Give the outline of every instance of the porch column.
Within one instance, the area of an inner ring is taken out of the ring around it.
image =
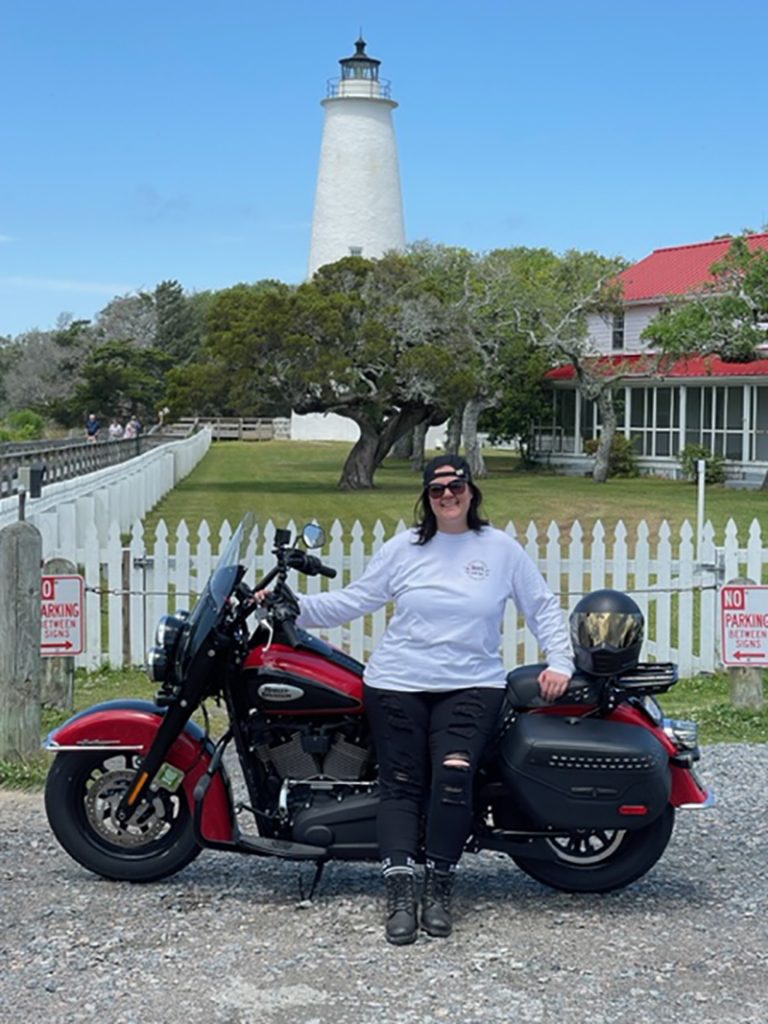
[[[751,429],[752,420],[751,409],[752,402],[753,386],[745,383],[743,386],[742,447],[741,461],[745,464],[750,463],[754,457],[753,433]]]
[[[679,454],[685,446],[687,411],[687,387],[684,383],[679,386],[679,413],[678,436],[678,449],[676,454]]]

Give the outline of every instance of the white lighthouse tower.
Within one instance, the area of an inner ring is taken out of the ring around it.
[[[309,277],[321,266],[352,254],[374,259],[390,249],[404,249],[405,240],[400,180],[392,111],[397,105],[390,97],[390,83],[379,78],[380,61],[366,55],[364,39],[358,38],[355,55],[340,60],[341,77],[328,83],[328,97],[321,102],[326,110],[315,201],[309,261]]]

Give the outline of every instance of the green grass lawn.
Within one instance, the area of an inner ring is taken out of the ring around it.
[[[198,467],[147,515],[145,525],[152,530],[161,517],[172,531],[183,518],[192,529],[204,518],[215,532],[225,518],[234,526],[246,511],[252,511],[259,523],[271,519],[278,526],[292,519],[299,524],[314,517],[326,526],[338,518],[346,527],[358,519],[368,530],[379,518],[389,534],[400,518],[410,524],[420,489],[420,478],[405,461],[388,459],[376,473],[374,490],[346,492],[336,486],[350,445],[337,442],[216,442]],[[577,520],[589,531],[598,518],[609,531],[621,519],[632,535],[643,518],[654,532],[665,518],[676,531],[686,518],[695,527],[697,492],[692,483],[651,478],[616,479],[597,486],[590,478],[558,476],[548,471],[529,472],[522,470],[518,459],[508,452],[487,450],[488,477],[481,482],[486,514],[499,526],[511,521],[523,531],[531,520],[544,529],[553,520],[565,531]],[[706,488],[705,514],[720,536],[728,519],[733,518],[744,538],[752,519],[762,520],[768,506],[768,492],[733,490],[713,485]]]

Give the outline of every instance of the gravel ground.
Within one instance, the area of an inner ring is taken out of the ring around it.
[[[445,941],[422,936],[410,947],[392,947],[384,941],[378,872],[374,865],[330,865],[312,902],[301,901],[299,881],[312,873],[291,863],[208,852],[172,880],[147,886],[107,882],[84,871],[59,848],[48,830],[40,794],[0,793],[0,1023],[41,1019],[50,1024],[97,1020],[102,1024],[329,1024],[336,1021],[479,1024],[538,1022],[565,1024],[763,1024],[768,1018],[768,831],[765,792],[766,747],[725,745],[705,749],[700,773],[718,794],[718,806],[707,812],[680,812],[671,845],[655,870],[625,891],[605,896],[573,896],[552,891],[525,877],[505,856],[466,856],[458,879],[455,935]]]

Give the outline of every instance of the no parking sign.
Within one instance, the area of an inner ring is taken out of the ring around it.
[[[41,655],[46,656],[79,655],[84,649],[84,579],[78,575],[43,575],[41,581]]]
[[[733,666],[768,666],[768,586],[729,584],[721,589],[721,654],[723,664]]]

